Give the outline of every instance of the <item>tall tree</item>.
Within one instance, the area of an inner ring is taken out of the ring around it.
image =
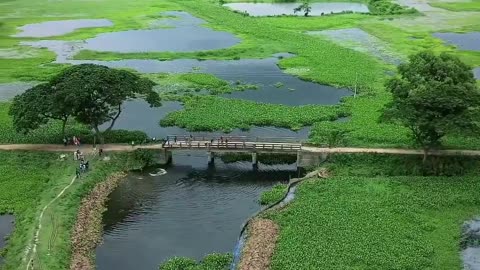
[[[408,63],[403,64],[398,67],[399,77],[393,78],[387,82],[386,87],[392,94],[393,99],[386,107],[383,114],[384,119],[400,123],[411,130],[415,143],[424,149],[426,157],[429,150],[440,147],[442,138],[446,135],[455,133],[462,134],[478,130],[479,126],[480,98],[480,93],[470,67],[463,63],[456,57],[445,54],[437,56],[430,52],[422,52],[411,56]]]
[[[63,121],[63,132],[68,119],[71,115],[79,122],[90,126],[103,144],[103,138],[100,131],[100,126],[105,123],[110,123],[105,131],[111,130],[122,111],[122,103],[129,99],[140,98],[144,99],[152,106],[160,106],[160,97],[153,89],[155,83],[148,79],[142,78],[130,71],[111,69],[104,66],[89,64],[84,64],[70,67],[53,78],[48,83],[37,86],[16,97],[9,113],[13,116],[13,123],[17,130],[27,132],[44,124],[50,119],[59,119]]]
[[[50,82],[55,88],[55,100],[58,102],[64,102],[72,105],[75,118],[81,123],[88,125],[95,130],[96,135],[103,141],[99,127],[103,124],[109,122],[110,124],[105,131],[111,130],[122,111],[122,106],[123,102],[129,99],[140,98],[144,99],[152,106],[160,106],[160,96],[152,89],[155,83],[148,79],[142,78],[131,72],[124,70],[111,69],[104,66],[89,64],[83,64],[68,68],[53,78]]]
[[[304,12],[304,16],[307,17],[309,16],[309,12],[310,13],[312,8],[308,1],[304,2],[299,6],[295,8],[294,9],[294,13],[301,12],[303,11]]]
[[[62,133],[65,137],[65,127],[68,120],[73,112],[71,107],[64,103],[55,102],[54,98],[53,98],[55,90],[50,84],[44,83],[33,87],[22,94],[15,97],[8,113],[13,117],[13,123],[14,127],[17,131],[25,134],[33,130],[38,128],[42,125],[47,123],[50,119],[54,119],[62,121]]]

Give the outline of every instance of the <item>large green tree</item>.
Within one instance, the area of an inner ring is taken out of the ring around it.
[[[152,106],[160,106],[160,97],[153,89],[155,83],[148,79],[139,76],[129,71],[113,69],[103,66],[88,64],[83,64],[67,68],[53,78],[49,82],[32,88],[14,99],[10,112],[13,117],[13,122],[16,130],[27,132],[38,127],[51,119],[59,119],[64,121],[64,127],[68,117],[73,117],[79,122],[91,127],[103,143],[100,129],[101,124],[110,123],[105,131],[111,130],[122,111],[123,102],[130,99],[139,98],[145,99]]]
[[[425,149],[425,158],[429,150],[440,147],[442,138],[448,134],[466,134],[479,129],[479,123],[480,93],[470,67],[463,63],[456,57],[445,54],[437,56],[430,52],[422,52],[411,56],[408,63],[403,64],[398,67],[399,76],[391,79],[387,82],[386,87],[392,94],[393,100],[386,106],[383,117],[388,120],[398,122],[411,130],[415,143]]]

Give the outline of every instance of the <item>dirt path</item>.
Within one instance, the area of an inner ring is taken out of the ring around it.
[[[70,183],[65,187],[61,190],[61,192],[46,205],[45,205],[40,214],[38,220],[38,225],[35,234],[34,233],[33,243],[27,246],[26,253],[27,266],[26,269],[27,270],[34,266],[34,260],[36,256],[38,242],[39,240],[40,233],[42,226],[42,220],[45,212],[51,204],[52,204],[65,193],[66,190],[72,186],[76,179],[76,177],[73,177]]]
[[[409,155],[423,155],[423,150],[419,149],[384,148],[369,148],[347,147],[328,148],[307,146],[302,146],[302,151],[314,153],[361,153],[384,154]],[[66,146],[55,144],[0,144],[0,150],[11,151],[17,151],[21,150],[28,151],[67,152],[73,152],[78,149],[76,146]],[[140,145],[133,146],[125,144],[106,144],[102,147],[104,151],[132,151],[138,149],[162,149],[162,144]],[[428,155],[451,156],[480,156],[480,150],[463,150],[454,149],[450,150],[442,150],[430,151]],[[94,152],[94,149],[92,145],[81,145],[80,150],[86,154],[90,154]]]

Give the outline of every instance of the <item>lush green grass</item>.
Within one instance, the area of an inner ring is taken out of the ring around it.
[[[5,253],[5,264],[3,269],[20,269],[25,262],[22,261],[27,245],[32,243],[35,229],[38,223],[38,217],[42,208],[54,198],[64,187],[68,185],[74,175],[77,164],[70,159],[70,152],[66,161],[59,160],[59,154],[49,153],[15,152],[0,152],[0,213],[10,213],[15,215],[16,220],[14,233],[10,238]],[[35,263],[38,269],[68,269],[70,252],[70,232],[75,220],[77,209],[82,196],[96,183],[104,179],[108,175],[114,171],[137,167],[139,163],[126,154],[115,154],[109,162],[91,160],[92,171],[78,181],[59,199],[53,204],[49,208],[44,214]]]
[[[233,259],[232,254],[224,254],[214,253],[206,256],[204,258],[201,262],[197,262],[196,260],[188,258],[182,257],[176,257],[171,259],[160,265],[159,269],[162,270],[223,270],[228,269]]]
[[[308,181],[298,186],[295,200],[286,209],[267,215],[280,225],[280,235],[272,261],[272,270],[297,269],[461,269],[460,250],[461,224],[479,214],[480,198],[476,192],[480,187],[480,178],[476,176],[451,177],[389,176],[390,166],[398,166],[407,165],[404,160],[393,160],[383,157],[363,163],[366,159],[361,156],[352,156],[347,159],[336,160],[340,163],[332,167],[331,178]],[[379,169],[374,172],[370,170],[372,163]],[[372,176],[382,171],[383,167],[384,176]]]
[[[185,100],[185,109],[181,111],[173,112],[161,121],[161,124],[165,126],[177,126],[185,128],[191,131],[211,131],[220,130],[228,132],[236,128],[249,129],[251,125],[262,126],[271,126],[284,127],[294,129],[299,129],[303,126],[307,126],[320,121],[331,121],[346,114],[346,112],[341,110],[338,106],[322,106],[310,105],[294,107],[283,105],[257,103],[251,101],[223,98],[211,96],[197,96]]]
[[[480,11],[480,0],[470,0],[468,1],[464,1],[438,2],[434,2],[430,3],[430,5],[436,7],[446,9],[452,11]]]
[[[265,205],[269,205],[277,202],[284,197],[286,193],[288,188],[286,184],[278,184],[274,186],[269,190],[262,193],[260,199],[260,204]]]

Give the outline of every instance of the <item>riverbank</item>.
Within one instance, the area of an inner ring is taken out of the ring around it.
[[[477,191],[480,187],[480,181],[474,165],[456,176],[419,176],[406,160],[384,158],[370,158],[360,155],[350,155],[346,158],[337,158],[328,164],[330,176],[327,180],[309,180],[298,185],[295,198],[287,207],[264,215],[279,226],[279,234],[269,269],[275,270],[288,269],[345,269],[351,267],[374,269],[400,268],[425,269],[461,269],[461,234],[463,223],[480,215]],[[389,166],[410,167],[409,175],[393,171]]]
[[[97,183],[104,180],[107,176],[116,171],[122,171],[126,169],[138,168],[142,164],[127,153],[109,154],[110,160],[102,160],[87,156],[90,162],[91,171],[85,175],[78,181],[73,182],[66,190],[75,174],[75,169],[78,164],[69,158],[65,160],[59,159],[59,153],[38,153],[18,151],[12,152],[6,152],[0,151],[0,155],[2,176],[0,178],[0,183],[2,187],[0,195],[0,213],[12,213],[16,219],[14,231],[9,238],[4,253],[4,264],[2,269],[13,269],[26,268],[27,257],[32,251],[32,243],[36,242],[35,255],[31,257],[31,265],[36,269],[67,269],[71,252],[71,233],[81,200],[93,187]],[[49,204],[63,190],[63,194],[55,201]],[[44,213],[40,223],[39,217],[41,212]],[[48,204],[48,208],[41,210]]]
[[[94,258],[94,248],[101,242],[103,229],[102,218],[102,214],[105,210],[105,204],[108,198],[108,196],[118,185],[121,180],[125,178],[126,173],[114,173],[108,177],[105,181],[98,183],[88,195],[84,198],[82,200],[72,234],[72,255],[70,267],[71,270],[84,270],[95,269],[95,264],[92,258]]]

